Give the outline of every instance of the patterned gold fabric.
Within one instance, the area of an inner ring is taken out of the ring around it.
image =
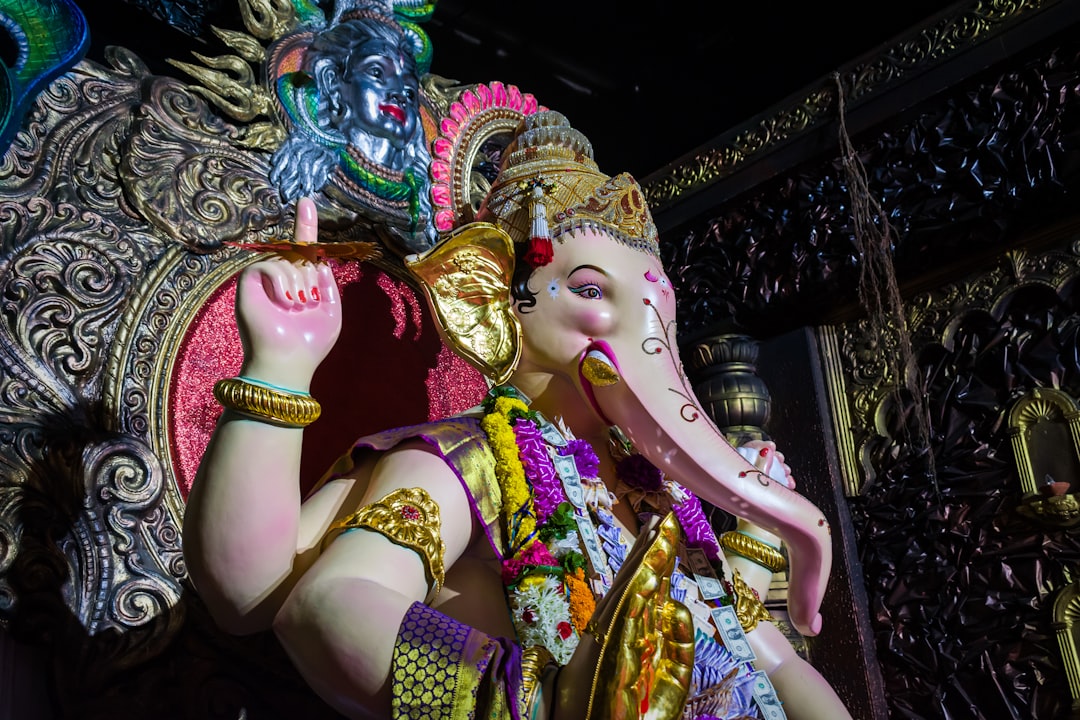
[[[394,651],[391,670],[393,693],[391,717],[395,720],[519,720],[522,700],[521,654],[510,641],[481,633],[420,603],[411,606],[402,623]]]
[[[352,451],[338,460],[327,477],[345,475],[361,462],[366,452],[388,450],[408,440],[422,439],[434,448],[458,476],[466,490],[475,516],[483,526],[493,549],[500,558],[506,553],[499,521],[502,497],[494,475],[495,462],[477,417],[457,417],[440,421],[389,430],[362,438],[355,443]]]

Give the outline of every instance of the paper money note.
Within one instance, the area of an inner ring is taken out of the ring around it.
[[[684,605],[689,609],[693,617],[695,628],[699,630],[704,634],[711,637],[715,634],[716,630],[711,614],[712,608],[702,601],[694,597],[694,592],[688,592],[686,597],[683,601]],[[693,580],[686,581],[692,585]]]
[[[585,494],[573,456],[556,455],[552,455],[552,461],[556,471],[560,478],[567,498],[574,506],[582,510],[586,508],[585,499]]]
[[[708,600],[720,598],[726,595],[722,585],[711,565],[705,552],[700,548],[688,548],[686,550],[687,561],[698,585],[703,599]]]
[[[713,609],[711,615],[725,646],[735,659],[740,662],[756,660],[756,656],[747,639],[745,633],[733,607],[729,606],[721,606]]]
[[[559,447],[564,447],[568,444],[561,432],[552,424],[544,419],[542,419],[540,429],[543,439],[552,445]]]
[[[752,674],[752,689],[754,698],[764,720],[786,720],[786,714],[782,707],[779,699],[768,677],[764,672],[759,671]]]
[[[607,584],[610,585],[611,572],[607,565],[607,559],[601,548],[597,534],[590,518],[578,513],[575,517],[578,528],[579,538],[587,554],[595,572],[603,576],[608,580]]]

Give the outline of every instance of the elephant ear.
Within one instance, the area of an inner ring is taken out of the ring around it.
[[[451,348],[497,384],[506,383],[518,363],[521,351],[521,326],[511,309],[510,286],[514,268],[514,249],[512,240],[506,232],[491,223],[475,222],[461,227],[422,255],[411,255],[405,259],[406,267],[419,281],[433,310],[441,335]]]

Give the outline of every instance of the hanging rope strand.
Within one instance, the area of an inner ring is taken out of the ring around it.
[[[905,407],[899,392],[900,387],[907,389],[912,398],[913,423],[900,423],[907,441],[917,445],[924,453],[928,473],[936,485],[936,473],[930,440],[931,430],[930,413],[920,381],[920,373],[915,360],[893,261],[893,229],[882,206],[870,189],[865,168],[859,159],[846,126],[845,94],[839,73],[833,73],[837,89],[841,160],[847,182],[854,228],[855,245],[860,257],[859,267],[858,298],[868,316],[868,326],[874,340],[881,349],[891,324],[896,329],[899,362],[892,361],[892,353],[885,353],[886,362],[895,379],[895,397],[898,407]],[[913,424],[915,438],[910,437],[909,430]]]

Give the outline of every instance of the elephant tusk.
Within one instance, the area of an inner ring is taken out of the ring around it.
[[[588,353],[582,363],[581,373],[592,385],[601,387],[614,385],[621,381],[621,377],[602,352],[594,350]]]

